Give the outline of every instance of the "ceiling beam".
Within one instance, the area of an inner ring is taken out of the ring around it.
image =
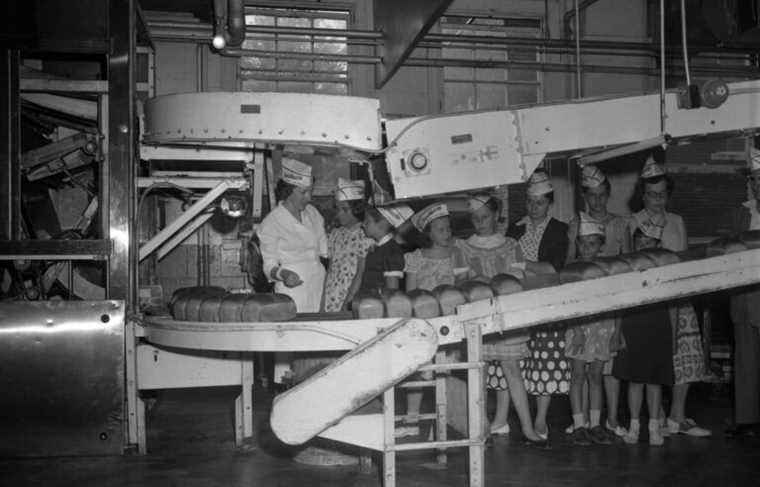
[[[417,44],[424,36],[452,2],[454,0],[375,0],[374,5],[374,29],[383,32],[384,43],[378,47],[382,60],[376,67],[376,88],[381,88],[395,73],[411,53]]]

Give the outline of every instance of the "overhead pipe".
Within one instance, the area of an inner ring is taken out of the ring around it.
[[[409,58],[405,64],[409,66],[470,67],[481,68],[508,68],[531,69],[544,69],[550,71],[573,71],[577,69],[577,64],[546,63],[523,61],[479,60],[471,60],[456,58]],[[243,49],[225,49],[222,53],[231,57],[250,56],[266,58],[293,59],[308,59],[332,61],[338,61],[361,64],[376,64],[382,61],[379,56],[348,55],[323,53],[306,53],[291,51],[274,51]],[[591,72],[603,72],[623,74],[643,74],[651,76],[657,75],[653,69],[640,67],[607,65],[581,64],[581,69]],[[691,68],[703,74],[722,74],[732,73],[743,76],[749,76],[758,74],[756,70],[749,68],[728,69],[724,67]]]
[[[426,47],[440,46],[444,43],[483,45],[527,46],[557,49],[575,49],[575,43],[568,40],[533,38],[486,36],[475,36],[428,33],[418,45]],[[358,44],[377,43],[382,41],[382,33],[375,31],[258,26],[247,26],[246,31],[252,34],[277,34],[283,36],[291,35],[296,36],[310,35],[320,37],[331,37],[344,38],[347,44]],[[209,39],[214,31],[210,24],[178,22],[148,21],[153,39],[192,40]],[[584,51],[600,49],[604,50],[639,51],[658,55],[659,48],[658,44],[629,42],[584,40],[579,44]],[[754,54],[757,50],[756,46],[735,43],[731,44],[723,44],[719,47],[712,45],[690,45],[691,49],[696,52],[701,51],[718,54]],[[677,46],[668,46],[666,51],[681,54],[681,48]],[[329,38],[319,42],[332,42]]]
[[[212,45],[217,49],[223,49],[226,47],[239,47],[245,39],[245,22],[243,0],[214,0],[214,36],[212,40]]]
[[[228,0],[227,15],[228,15],[227,26],[227,47],[239,47],[245,39],[246,30],[243,0]]]

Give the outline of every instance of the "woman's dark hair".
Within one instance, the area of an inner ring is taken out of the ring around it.
[[[280,179],[277,183],[275,190],[275,198],[277,202],[285,201],[292,193],[295,187],[295,186]]]
[[[549,202],[549,203],[553,204],[555,200],[554,199],[554,191],[551,191],[545,195]]]
[[[364,221],[365,215],[367,209],[367,205],[366,200],[360,199],[358,200],[349,200],[348,202],[351,213],[358,221]]]
[[[653,238],[646,235],[643,232],[640,228],[636,228],[632,235],[632,242],[635,242],[635,239],[644,237],[645,238]],[[658,241],[659,242],[662,240],[660,239],[653,239]]]
[[[629,204],[630,209],[634,212],[641,211],[644,207],[643,197],[646,190],[646,185],[655,185],[665,180],[668,198],[670,198],[675,188],[675,182],[669,174],[657,176],[650,178],[638,178],[635,189]]]

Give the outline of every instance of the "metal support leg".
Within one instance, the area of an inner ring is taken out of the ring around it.
[[[478,367],[467,370],[468,380],[468,425],[469,439],[477,444],[469,446],[469,473],[470,487],[481,487],[484,483],[484,429],[485,407],[483,379],[483,367]],[[467,362],[482,362],[482,337],[480,325],[476,323],[465,323],[465,332],[467,340]]]
[[[146,405],[144,400],[140,397],[138,392],[136,396],[136,419],[137,439],[136,441],[139,455],[143,455],[147,454],[147,435],[146,412]]]
[[[392,387],[384,392],[383,397],[384,425],[384,441],[385,447],[383,451],[383,477],[383,487],[395,487],[396,483],[395,448],[395,401],[394,388]]]
[[[135,323],[131,320],[127,320],[125,335],[125,355],[127,418],[127,432],[128,444],[133,445],[138,445],[138,453],[145,454],[145,423],[144,404],[140,401],[136,373],[136,355],[135,351],[136,343]]]
[[[435,378],[436,429],[436,441],[447,441],[447,401],[446,380],[447,374],[440,373],[436,373]],[[439,449],[437,456],[437,462],[440,464],[447,464],[447,456],[444,449]],[[435,364],[440,364],[446,362],[446,352],[440,351],[436,353]]]
[[[242,446],[245,439],[253,437],[253,403],[254,365],[251,356],[243,356],[240,361],[241,369],[241,392],[235,401],[235,446]]]

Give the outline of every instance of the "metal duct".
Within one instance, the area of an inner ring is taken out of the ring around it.
[[[245,24],[243,0],[214,0],[214,17],[215,34],[213,40],[213,46],[217,49],[222,49],[226,47],[239,47],[245,39]]]
[[[228,0],[227,15],[228,15],[226,32],[227,36],[227,45],[230,47],[239,47],[245,39],[245,24],[243,0]]]

